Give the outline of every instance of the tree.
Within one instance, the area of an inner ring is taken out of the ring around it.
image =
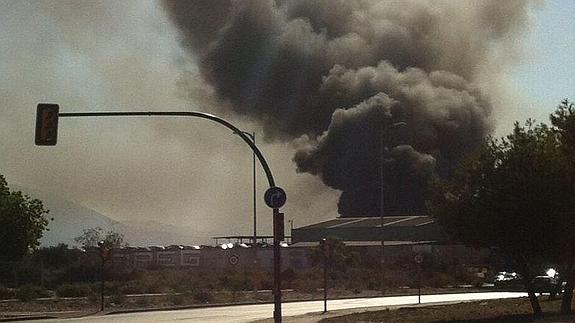
[[[565,218],[564,228],[559,237],[561,246],[558,248],[560,261],[560,272],[563,273],[562,278],[566,280],[566,285],[561,307],[561,313],[568,314],[572,312],[571,306],[573,297],[573,290],[575,283],[575,244],[575,235],[572,233],[575,232],[575,215],[571,214]],[[561,148],[568,159],[571,172],[575,172],[575,104],[565,99],[561,103],[550,117],[554,130],[557,134],[558,138],[562,145]],[[575,187],[575,180],[571,180],[570,187]]]
[[[4,176],[0,175],[0,246],[2,246],[2,251],[0,254],[0,261],[15,261],[19,260],[31,250],[37,248],[40,243],[39,241],[50,220],[44,216],[50,211],[44,209],[42,202],[37,199],[33,199],[19,191],[10,191]]]
[[[557,262],[562,256],[560,249],[564,244],[560,237],[565,231],[564,223],[571,220],[573,206],[572,198],[574,191],[572,184],[573,170],[561,148],[561,143],[555,131],[543,124],[536,125],[530,119],[524,127],[516,123],[512,134],[500,140],[488,138],[476,154],[467,159],[451,179],[436,186],[430,201],[430,213],[437,217],[447,231],[454,239],[475,247],[494,247],[513,259],[527,289],[535,316],[541,316],[542,312],[532,286],[531,281],[540,269],[538,265],[551,262]]]
[[[328,237],[320,242],[320,244],[311,250],[311,259],[314,264],[323,264],[324,257],[327,257],[327,265],[335,270],[345,272],[347,268],[352,267],[357,264],[357,255],[353,253],[346,247],[344,243],[337,239],[332,237]]]
[[[34,257],[43,263],[43,265],[49,268],[60,268],[65,266],[72,262],[73,258],[68,255],[70,250],[66,244],[61,243],[56,246],[43,247],[38,249],[34,251]]]
[[[96,227],[94,228],[84,229],[81,235],[75,238],[74,237],[74,241],[80,245],[84,249],[99,247],[99,242],[104,240],[104,246],[108,248],[120,247],[125,245],[124,240],[124,235],[110,230],[106,232],[100,227]]]

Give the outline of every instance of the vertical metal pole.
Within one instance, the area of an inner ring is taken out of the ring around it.
[[[381,285],[381,290],[382,294],[385,294],[385,290],[384,257],[384,238],[383,234],[384,226],[384,129],[382,124],[380,135],[380,223],[381,229],[380,233],[381,237],[380,263]]]
[[[279,227],[278,226],[279,209],[275,208],[273,210],[274,242],[273,244],[274,258],[274,291],[273,289],[274,297],[274,323],[282,323],[281,304],[281,252],[280,245],[279,232],[275,229]]]
[[[416,265],[418,266],[418,304],[421,304],[421,266],[420,264]]]
[[[101,282],[100,291],[100,311],[104,311],[104,284],[104,258],[102,254],[102,252],[100,252],[101,258],[100,278]]]
[[[256,173],[256,155],[254,151],[252,151],[252,171],[253,179],[252,177],[253,183],[253,241],[252,245],[253,255],[253,273],[256,274],[257,262],[258,255],[257,252],[257,216],[256,218],[257,212],[257,202],[256,193],[257,195],[256,188],[257,184]],[[252,132],[252,139],[255,146],[256,143],[255,132]],[[254,290],[257,290],[257,286],[254,284]],[[255,276],[254,277],[254,282],[256,281]]]
[[[323,247],[322,249],[324,257],[323,280],[324,308],[323,313],[327,313],[327,263],[327,259],[328,255],[327,254],[327,248],[326,241],[325,237],[322,241],[323,243]]]
[[[257,220],[256,216],[257,212],[256,185],[256,155],[254,151],[252,155],[253,159],[252,169],[253,181],[253,247],[255,247],[257,243]],[[252,132],[252,138],[255,146],[256,142],[255,132]]]

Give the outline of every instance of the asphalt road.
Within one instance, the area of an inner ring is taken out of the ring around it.
[[[247,305],[165,311],[144,312],[106,315],[61,320],[40,320],[35,322],[143,322],[199,322],[203,323],[216,322],[251,322],[259,320],[272,318],[273,304],[260,304],[258,305]],[[366,307],[383,307],[413,304],[417,303],[417,296],[398,296],[396,297],[387,297],[335,300],[328,300],[328,311],[351,309]],[[422,303],[459,302],[463,301],[489,299],[508,298],[527,296],[526,293],[508,292],[487,292],[483,293],[468,293],[433,295],[422,295]],[[301,315],[312,312],[321,312],[323,308],[323,301],[309,301],[305,302],[295,302],[282,304],[283,317]]]

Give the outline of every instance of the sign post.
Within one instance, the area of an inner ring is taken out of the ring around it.
[[[421,265],[423,261],[423,255],[419,254],[416,254],[414,257],[414,262],[416,263],[418,275],[418,304],[421,304]]]
[[[104,266],[105,262],[109,256],[109,250],[107,246],[106,245],[105,241],[99,241],[98,243],[100,254],[101,261],[100,272],[100,283],[101,281],[100,288],[100,311],[104,311],[104,291],[105,287],[104,272],[105,268]]]
[[[264,193],[264,201],[269,207],[273,209],[274,245],[273,243],[274,257],[274,284],[273,288],[274,300],[274,323],[281,323],[282,319],[281,314],[281,249],[280,244],[284,237],[284,214],[279,212],[279,208],[285,204],[287,197],[285,191],[279,187],[271,187]]]

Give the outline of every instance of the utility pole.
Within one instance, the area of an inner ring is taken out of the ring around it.
[[[256,193],[257,195],[256,188],[257,183],[256,180],[256,157],[255,152],[252,152],[252,163],[253,197],[253,248],[255,248],[257,244],[257,204]],[[254,145],[256,144],[256,138],[255,133],[254,131],[251,135]]]
[[[380,172],[380,225],[381,229],[380,234],[381,239],[380,262],[381,279],[382,289],[382,294],[385,294],[385,279],[384,266],[385,262],[384,258],[385,254],[384,219],[385,209],[384,210],[385,202],[385,196],[384,183],[385,179],[384,174],[384,161],[385,153],[388,149],[384,142],[384,135],[386,130],[400,126],[407,126],[407,122],[399,121],[392,124],[386,126],[383,122],[380,131]]]
[[[256,193],[257,195],[256,189],[257,185],[256,170],[256,154],[252,150],[252,173],[253,205],[253,237],[252,239],[253,247],[255,247],[257,243],[257,202]],[[241,132],[249,137],[252,141],[255,146],[256,143],[256,137],[255,132],[251,132],[241,131]]]

